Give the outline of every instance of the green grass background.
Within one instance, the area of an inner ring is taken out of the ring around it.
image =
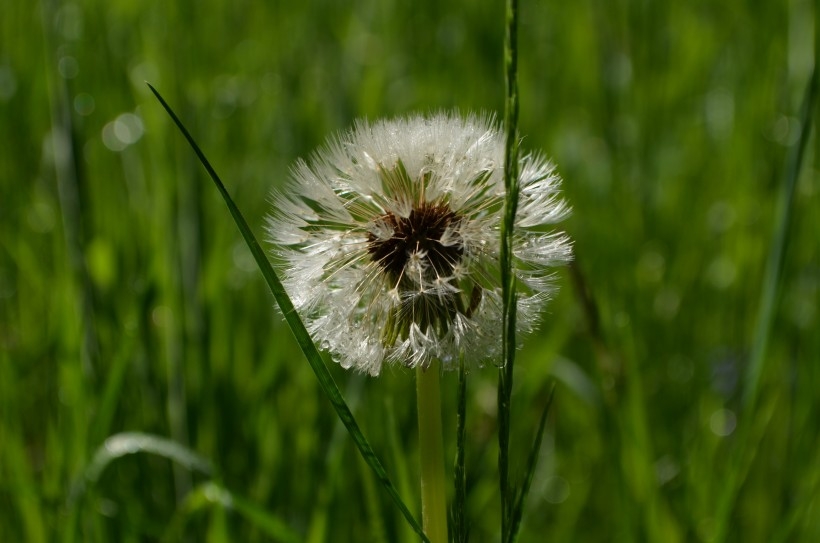
[[[502,112],[503,2],[423,1],[179,2],[8,0],[0,4],[0,541],[416,541],[344,432],[281,318],[223,203],[193,155],[143,82],[154,83],[187,124],[260,237],[269,191],[287,179],[289,165],[355,120],[443,109]],[[521,541],[708,541],[723,533],[730,542],[820,541],[820,332],[820,212],[815,140],[811,139],[796,190],[782,276],[757,402],[749,409],[742,398],[787,159],[799,137],[799,104],[814,62],[816,6],[809,0],[659,2],[522,0],[520,39],[521,130],[525,149],[544,151],[557,162],[574,215],[563,226],[575,242],[577,275],[559,270],[560,292],[545,313],[543,326],[519,353],[512,410],[512,473],[519,478],[551,380],[558,386],[521,534]],[[406,502],[419,509],[413,373],[391,368],[375,379],[347,373],[332,363],[330,368]],[[468,518],[473,542],[499,540],[495,404],[497,371],[488,367],[469,376],[467,422]],[[84,485],[84,474],[107,436],[142,431],[181,443],[211,463],[210,475],[146,452],[117,458]],[[443,378],[445,439],[449,464],[454,454],[456,377]],[[724,526],[718,508],[729,484],[729,513]]]

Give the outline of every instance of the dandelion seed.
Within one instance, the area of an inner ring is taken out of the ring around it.
[[[293,169],[291,188],[274,196],[274,212],[267,222],[268,235],[283,266],[283,282],[313,338],[343,366],[378,375],[385,363],[427,367],[436,358],[446,370],[457,368],[458,354],[474,365],[500,356],[501,298],[499,251],[504,193],[503,170],[504,138],[491,119],[440,114],[369,123],[362,122]],[[520,196],[513,250],[513,272],[519,281],[518,331],[527,333],[535,327],[540,309],[553,290],[550,267],[571,259],[570,243],[563,234],[546,232],[544,226],[559,222],[569,211],[558,195],[560,180],[552,164],[537,154],[520,158]]]

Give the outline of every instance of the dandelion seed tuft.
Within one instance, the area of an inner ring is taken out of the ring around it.
[[[502,303],[499,256],[504,197],[503,165],[504,137],[490,118],[441,114],[356,124],[353,129],[330,142],[307,162],[301,161],[294,166],[290,187],[273,197],[274,211],[267,221],[268,238],[283,269],[283,283],[315,341],[344,367],[378,375],[385,364],[427,367],[436,358],[445,369],[456,369],[459,355],[472,364],[499,359]],[[520,158],[520,191],[513,250],[513,271],[518,281],[518,332],[527,333],[535,327],[540,310],[553,291],[551,268],[572,258],[567,237],[544,228],[564,218],[569,210],[559,196],[560,179],[551,163],[538,154]]]

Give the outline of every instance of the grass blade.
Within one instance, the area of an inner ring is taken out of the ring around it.
[[[334,408],[366,462],[405,518],[424,541],[428,541],[422,529],[400,497],[370,445],[361,431],[352,413],[343,398],[335,382],[324,364],[317,349],[279,279],[261,247],[241,213],[233,201],[219,177],[194,140],[175,113],[154,87],[148,84],[150,89],[174,122],[194,151],[218,189],[255,260],[286,321],[316,376],[323,391]]]
[[[781,276],[785,258],[785,248],[792,220],[793,200],[807,142],[811,133],[813,112],[817,86],[817,72],[815,68],[806,89],[800,117],[801,129],[799,141],[792,148],[787,160],[784,183],[777,211],[777,221],[767,264],[757,320],[753,345],[745,384],[743,405],[746,410],[752,409],[757,398],[764,361],[775,310],[775,304],[781,285]]]
[[[800,486],[797,490],[797,495],[793,502],[793,507],[789,508],[788,513],[770,539],[771,543],[784,543],[799,540],[801,525],[810,522],[812,509],[816,506],[816,500],[820,493],[820,437],[815,442],[813,461],[808,464],[800,479]]]
[[[8,421],[0,419],[0,438],[3,444],[3,454],[5,462],[3,474],[3,491],[6,495],[5,502],[7,508],[12,511],[12,520],[16,517],[20,530],[18,534],[23,535],[22,539],[35,543],[48,542],[45,518],[45,510],[41,497],[37,493],[37,482],[27,457],[28,453],[22,433],[17,426],[22,417],[19,413],[5,411],[10,415]],[[0,378],[0,392],[10,392],[4,385],[11,382],[4,373]],[[12,364],[4,355],[0,360],[4,370]],[[11,526],[6,526],[3,534],[7,537],[14,533]],[[16,405],[3,402],[1,408],[12,410]]]
[[[395,478],[400,493],[408,501],[412,499],[414,495],[411,489],[413,485],[411,485],[409,473],[411,469],[408,465],[408,458],[400,438],[401,430],[397,422],[395,405],[391,396],[386,396],[384,400],[386,424],[386,426],[391,457],[394,467]],[[404,524],[401,531],[398,534],[397,542],[416,542],[415,534],[410,530],[408,525]]]
[[[66,541],[73,541],[78,528],[80,507],[90,491],[89,486],[93,487],[99,479],[105,469],[114,461],[124,456],[139,453],[153,454],[170,460],[173,464],[189,471],[196,471],[210,476],[213,470],[209,461],[184,445],[165,437],[139,432],[124,432],[109,436],[96,451],[91,461],[82,472],[80,478],[74,481],[69,491],[67,501],[68,508],[67,529],[64,534]]]
[[[524,481],[516,496],[516,499],[512,507],[510,519],[510,530],[508,542],[513,543],[517,537],[523,515],[524,504],[533,480],[535,469],[536,468],[548,414],[550,410],[554,396],[555,388],[554,382],[551,387],[547,401],[541,415],[537,432],[529,456]]]
[[[164,537],[163,541],[177,541],[181,540],[186,519],[200,510],[214,506],[235,511],[263,533],[279,543],[298,543],[304,539],[281,519],[258,506],[252,502],[234,494],[221,485],[213,481],[209,481],[195,488],[187,495],[182,508]]]
[[[129,354],[133,352],[133,340],[129,339],[124,342],[122,350],[114,357],[111,367],[107,373],[101,400],[98,406],[95,420],[91,427],[91,442],[96,443],[102,440],[111,430],[112,422],[116,413],[117,402],[124,386],[131,361]]]
[[[387,533],[384,520],[384,516],[372,472],[366,466],[360,459],[357,466],[360,475],[363,493],[363,498],[368,529],[367,530],[368,538],[373,541],[388,541]]]
[[[160,436],[137,432],[126,432],[110,436],[96,451],[91,462],[84,471],[82,480],[77,484],[71,493],[69,500],[73,501],[84,491],[86,485],[96,483],[104,470],[115,460],[124,456],[137,453],[149,453],[164,457],[188,469],[210,475],[212,471],[210,462],[190,449],[172,440]]]
[[[345,448],[344,434],[346,431],[343,424],[337,420],[333,427],[332,433],[326,449],[324,462],[325,470],[318,489],[306,534],[301,540],[305,543],[321,543],[328,540],[328,528],[330,517],[329,505],[338,486],[341,473],[345,468],[343,464]],[[354,375],[347,384],[346,395],[349,400],[349,405],[354,412],[357,408],[364,380],[363,375]],[[399,481],[399,490],[401,486]]]
[[[508,0],[506,10],[506,31],[504,55],[504,66],[506,90],[504,125],[506,138],[504,171],[505,189],[504,219],[501,228],[501,243],[500,260],[503,304],[502,311],[502,341],[503,363],[499,369],[498,400],[499,479],[501,506],[502,539],[506,540],[509,535],[511,506],[513,495],[509,481],[509,459],[510,405],[516,344],[516,308],[515,279],[512,273],[512,246],[519,191],[518,180],[518,144],[517,133],[518,111],[517,50],[517,24],[518,0]]]
[[[456,456],[454,466],[454,480],[455,492],[452,510],[452,522],[453,542],[458,543],[466,543],[468,538],[465,511],[466,499],[465,443],[466,439],[466,373],[464,359],[459,360],[457,400]]]
[[[776,301],[782,285],[781,275],[785,259],[785,248],[791,226],[794,196],[806,146],[811,132],[813,115],[818,83],[817,60],[806,89],[800,115],[801,129],[799,140],[792,148],[787,160],[782,190],[777,211],[775,230],[767,263],[749,364],[745,377],[742,418],[739,427],[735,451],[735,459],[727,476],[717,505],[715,541],[720,542],[726,539],[729,529],[729,518],[747,469],[751,464],[763,434],[763,427],[755,427],[755,412],[767,348],[774,317]]]

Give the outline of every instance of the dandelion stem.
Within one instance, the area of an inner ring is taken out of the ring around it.
[[[431,543],[446,543],[448,536],[444,461],[441,414],[439,364],[435,362],[427,368],[417,367],[417,401],[419,437],[423,529]]]

